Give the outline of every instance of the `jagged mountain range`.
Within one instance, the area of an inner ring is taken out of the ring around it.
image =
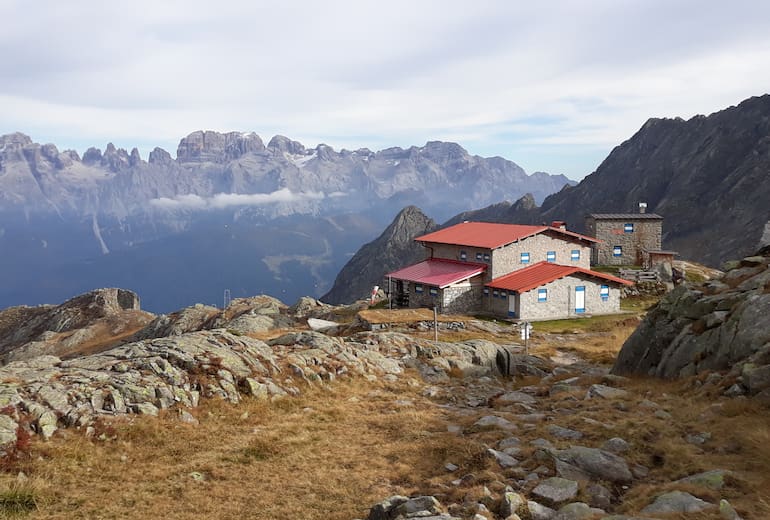
[[[515,198],[529,191],[542,198],[571,182],[565,176],[537,173],[530,176],[510,160],[472,156],[456,143],[435,142],[403,149],[337,151],[323,144],[312,149],[280,135],[265,143],[255,133],[197,131],[180,140],[176,160],[166,151],[156,147],[144,161],[136,148],[129,152],[109,144],[104,151],[91,147],[81,156],[73,150],[59,151],[54,144],[40,145],[21,133],[0,136],[0,307],[62,300],[100,286],[124,285],[143,294],[146,308],[163,311],[198,302],[219,303],[226,288],[236,297],[265,292],[289,301],[306,294],[317,296],[328,290],[336,273],[357,248],[375,235],[405,205],[416,203],[445,218],[461,210],[493,202],[503,193]]]
[[[635,135],[614,149],[595,171],[575,186],[567,186],[546,198],[541,207],[529,193],[514,202],[505,201],[455,215],[440,226],[445,227],[467,220],[527,224],[549,223],[554,220],[566,221],[571,230],[585,232],[585,216],[590,213],[625,213],[638,211],[638,202],[646,202],[648,211],[664,215],[663,247],[679,252],[681,258],[717,267],[724,261],[749,255],[756,249],[770,219],[770,94],[748,99],[738,105],[707,116],[696,116],[687,121],[679,119],[649,119]],[[340,303],[365,296],[372,285],[381,283],[385,273],[412,263],[419,247],[404,248],[403,244],[424,233],[421,226],[395,226],[404,216],[399,215],[391,226],[375,241],[363,247],[341,271],[332,289],[325,297],[329,302]],[[401,262],[391,262],[384,266],[377,259],[388,256],[390,251],[403,251]],[[428,216],[413,208],[408,208],[412,221],[430,220]],[[400,234],[392,236],[390,231],[400,229]]]

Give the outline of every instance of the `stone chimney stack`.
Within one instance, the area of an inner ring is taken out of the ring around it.
[[[646,213],[647,203],[645,202],[640,202],[639,205],[639,213],[642,214]]]

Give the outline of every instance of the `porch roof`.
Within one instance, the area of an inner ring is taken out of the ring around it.
[[[576,273],[623,285],[633,285],[632,282],[607,274],[575,266],[567,266],[543,261],[495,279],[486,285],[493,288],[519,292],[525,292],[553,281]]]
[[[487,265],[446,259],[429,259],[390,273],[385,276],[387,277],[444,288],[458,282],[482,273],[487,269]]]

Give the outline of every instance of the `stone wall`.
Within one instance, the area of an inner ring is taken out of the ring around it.
[[[518,315],[519,319],[533,320],[558,319],[586,315],[612,314],[620,311],[620,288],[615,284],[604,284],[609,286],[609,295],[606,301],[601,300],[600,288],[603,283],[590,278],[572,275],[552,282],[526,292],[519,296],[519,311]],[[575,286],[585,286],[585,312],[579,314],[575,312]],[[538,302],[538,291],[541,287],[547,289],[548,293],[546,302]]]
[[[640,265],[642,260],[641,249],[652,250],[660,250],[662,238],[662,220],[644,219],[607,219],[595,220],[588,217],[587,224],[590,234],[603,242],[596,245],[593,257],[593,263],[597,265]],[[635,231],[628,233],[624,231],[625,223],[632,223]],[[614,256],[613,250],[615,246],[622,247],[622,256]]]
[[[552,251],[556,252],[555,263],[566,265],[574,265],[588,269],[590,265],[590,250],[589,246],[540,233],[492,251],[492,279],[503,276],[513,271],[547,260],[547,252]],[[530,254],[529,264],[521,264],[521,255],[524,251]],[[572,250],[580,250],[580,259],[574,262],[570,259]]]
[[[478,312],[481,307],[482,284],[468,284],[463,286],[451,286],[441,290],[443,300],[441,312],[446,313],[471,313]]]

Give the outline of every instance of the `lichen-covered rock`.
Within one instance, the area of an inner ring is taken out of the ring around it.
[[[642,514],[673,513],[693,513],[716,507],[714,505],[698,498],[688,493],[680,491],[673,491],[658,496],[653,503],[645,507],[641,512]]]

